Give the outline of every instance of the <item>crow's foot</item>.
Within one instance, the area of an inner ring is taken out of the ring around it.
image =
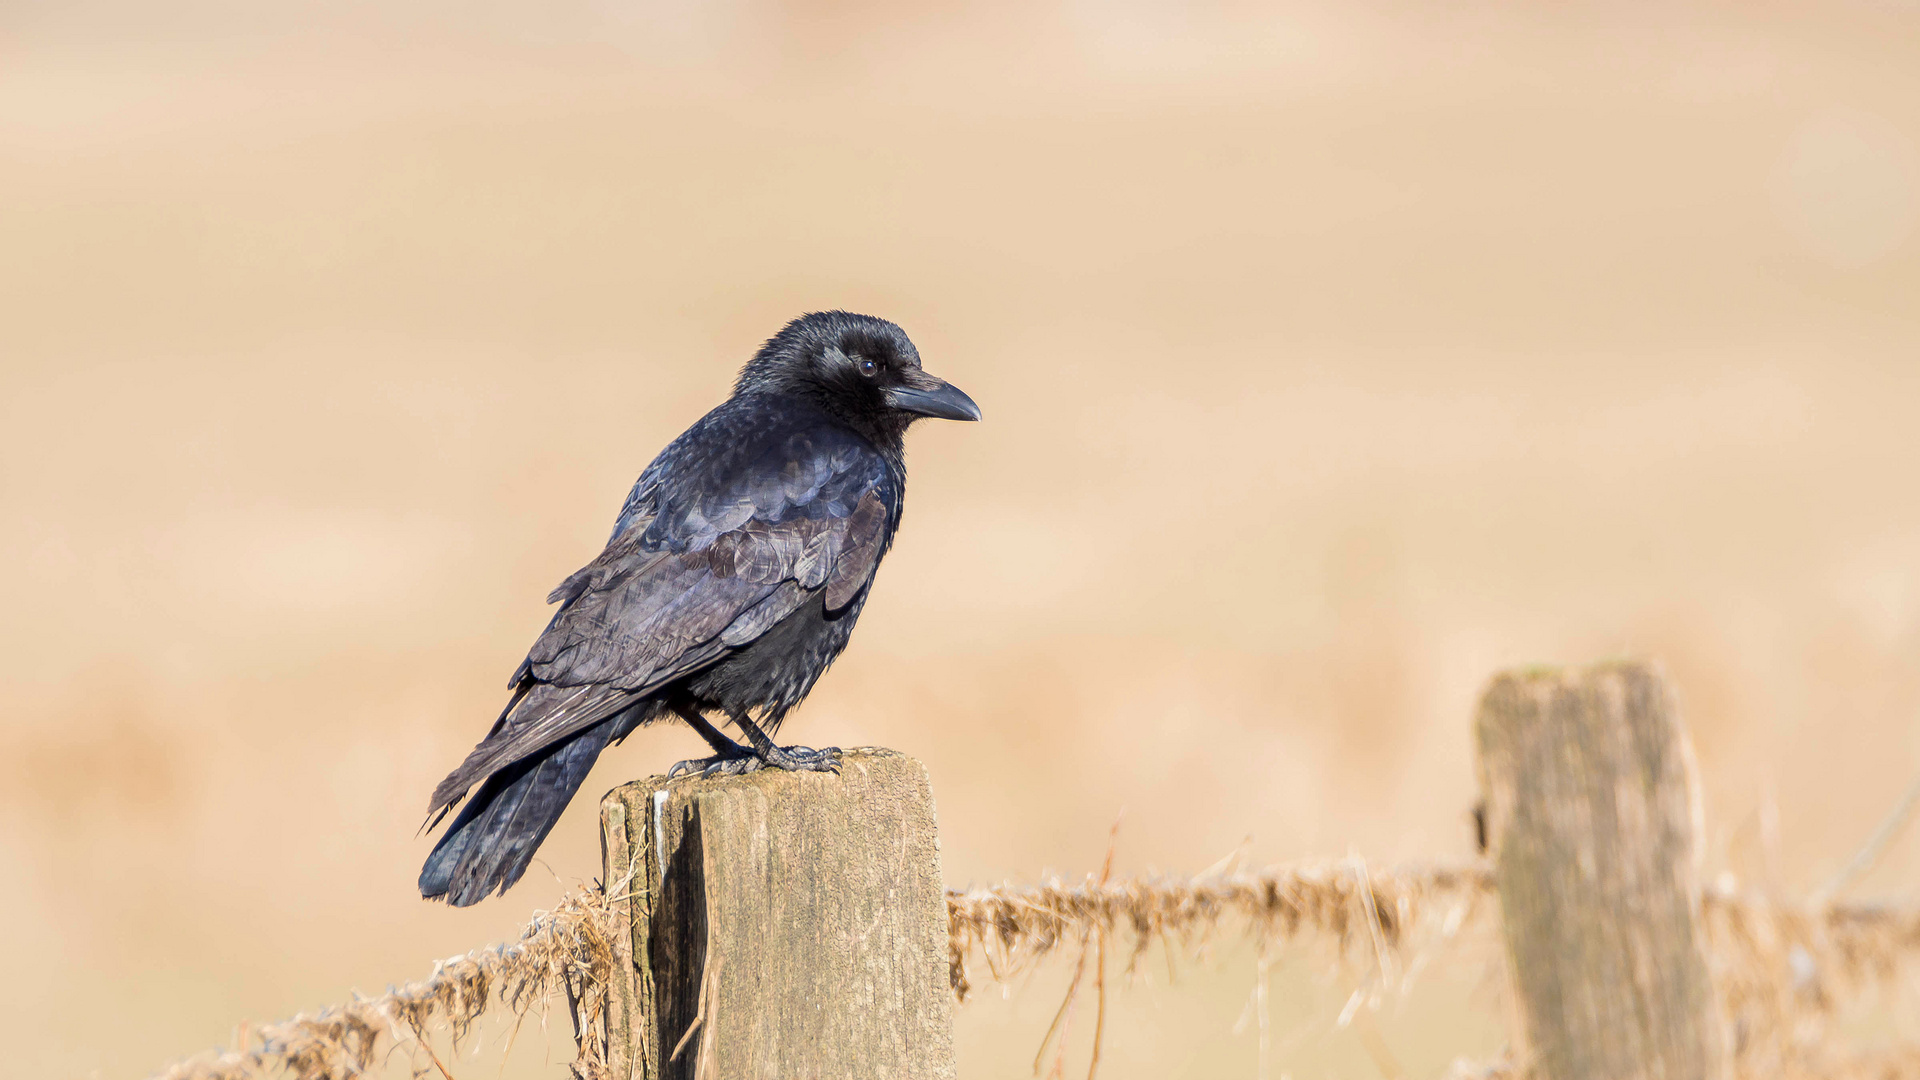
[[[817,749],[797,745],[785,747],[770,746],[761,751],[765,767],[775,767],[788,771],[825,771],[838,773],[841,750],[837,747],[825,747]]]
[[[681,761],[672,766],[666,776],[670,780],[685,774],[696,772],[703,776],[726,775],[738,775],[762,767],[762,762],[746,747],[736,747],[736,752],[721,753],[708,757]]]
[[[674,765],[667,774],[669,779],[697,771],[702,778],[745,775],[766,768],[777,768],[787,771],[828,771],[838,773],[840,749],[836,747],[815,749],[802,746],[769,746],[764,757],[744,748],[737,754],[719,754],[705,758],[682,761]]]

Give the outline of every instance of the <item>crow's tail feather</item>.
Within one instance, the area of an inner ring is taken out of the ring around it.
[[[444,900],[456,907],[471,906],[496,891],[503,893],[517,882],[615,732],[616,721],[610,718],[551,748],[510,765],[489,777],[462,809],[426,861],[418,882],[423,897]]]

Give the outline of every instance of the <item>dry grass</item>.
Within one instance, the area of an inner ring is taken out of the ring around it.
[[[1193,953],[1230,936],[1253,942],[1261,963],[1276,946],[1311,943],[1331,950],[1334,963],[1355,966],[1360,986],[1342,1015],[1343,1024],[1392,993],[1406,993],[1425,964],[1483,917],[1498,918],[1491,868],[1479,863],[1372,868],[1355,859],[1186,878],[1139,879],[1102,885],[1097,879],[950,892],[950,966],[955,994],[963,1001],[973,990],[977,958],[994,981],[1008,983],[1065,947],[1085,956],[1092,941],[1124,939],[1131,974],[1153,946]],[[1846,1051],[1834,1031],[1841,1009],[1865,995],[1898,989],[1920,954],[1920,911],[1856,904],[1802,907],[1716,890],[1702,898],[1711,965],[1729,1028],[1740,1076],[1920,1076],[1920,1050],[1903,1048],[1863,1057]],[[1462,1065],[1463,1075],[1506,1075],[1504,1065]]]
[[[1710,892],[1703,906],[1714,975],[1740,1069],[1747,1075],[1795,1075],[1920,1076],[1920,1049],[1906,1048],[1893,1055],[1858,1060],[1837,1053],[1834,1024],[1843,1006],[1870,993],[1899,991],[1920,952],[1920,911],[1859,904],[1834,904],[1819,908],[1784,906],[1728,892]]]
[[[244,1080],[277,1075],[304,1080],[320,1080],[363,1075],[397,1050],[409,1052],[416,1077],[431,1069],[447,1080],[452,1076],[431,1046],[429,1035],[444,1029],[456,1045],[490,1007],[503,1007],[519,1020],[563,993],[567,1001],[579,1051],[572,1072],[582,1080],[600,1076],[606,983],[614,961],[608,938],[610,913],[599,890],[590,888],[570,895],[551,911],[537,913],[518,942],[473,951],[438,964],[432,976],[376,997],[362,998],[270,1025],[243,1028],[229,1051],[184,1060],[156,1075],[163,1080]]]
[[[1308,936],[1333,945],[1343,958],[1360,948],[1377,974],[1392,975],[1408,968],[1398,955],[1420,927],[1449,938],[1492,894],[1491,872],[1483,865],[1439,865],[1373,870],[1357,859],[1246,872],[1226,871],[1197,876],[1138,879],[1102,884],[1091,877],[1077,885],[1055,880],[1031,886],[1010,886],[949,892],[951,976],[956,995],[964,1001],[972,990],[969,961],[978,952],[994,980],[1007,982],[1065,945],[1080,947],[1103,936],[1130,944],[1126,972],[1133,973],[1154,944],[1196,951],[1227,933],[1242,934],[1264,949]]]
[[[948,892],[950,980],[957,1000],[968,1000],[983,965],[988,979],[1007,985],[1064,949],[1072,951],[1078,971],[1093,962],[1102,999],[1107,946],[1126,950],[1125,974],[1133,975],[1156,944],[1172,956],[1235,940],[1252,943],[1261,964],[1283,945],[1317,946],[1357,975],[1358,986],[1339,1023],[1410,989],[1421,969],[1468,928],[1490,930],[1498,908],[1492,872],[1484,862],[1379,868],[1348,859],[1245,871],[1229,865],[1195,876],[1006,885]],[[444,1029],[456,1045],[487,1009],[502,1006],[516,1019],[564,994],[578,1051],[573,1074],[590,1079],[600,1075],[606,985],[613,961],[606,907],[598,890],[586,889],[537,915],[519,941],[443,962],[429,978],[383,994],[242,1032],[231,1051],[182,1061],[158,1075],[169,1080],[240,1080],[277,1074],[308,1080],[359,1075],[398,1049],[412,1055],[415,1074],[449,1074],[431,1047],[428,1035]],[[1740,1076],[1920,1077],[1920,1049],[1901,1048],[1865,1057],[1842,1051],[1832,1023],[1843,1005],[1865,993],[1898,987],[1920,953],[1920,911],[1850,903],[1807,909],[1718,889],[1702,900],[1711,960]],[[1458,1063],[1460,1076],[1510,1076],[1508,1065]],[[1078,978],[1054,1025],[1072,1015]]]

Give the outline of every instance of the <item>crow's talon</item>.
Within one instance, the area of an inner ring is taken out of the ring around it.
[[[705,758],[682,761],[671,767],[667,775],[669,780],[697,771],[702,778],[745,775],[766,768],[777,768],[787,771],[818,771],[839,773],[840,747],[828,747],[816,749],[802,746],[770,746],[764,757],[744,749],[740,754],[720,754]]]

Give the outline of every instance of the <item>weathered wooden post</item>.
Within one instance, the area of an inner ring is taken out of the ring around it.
[[[1705,954],[1695,856],[1697,824],[1690,749],[1670,690],[1656,668],[1634,663],[1611,663],[1581,670],[1529,670],[1499,675],[1483,697],[1476,727],[1480,776],[1518,1012],[1517,1063],[1546,1080],[1707,1080],[1724,1076],[1726,1055]]]
[[[846,751],[839,774],[765,771],[738,778],[646,780],[616,788],[602,803],[606,887],[632,932],[615,943],[619,959],[609,1006],[607,1063],[618,1080],[934,1080],[954,1077],[946,905],[931,791],[923,765],[887,749]]]

